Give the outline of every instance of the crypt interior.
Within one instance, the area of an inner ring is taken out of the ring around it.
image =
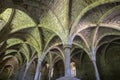
[[[120,80],[120,0],[0,0],[0,80]]]

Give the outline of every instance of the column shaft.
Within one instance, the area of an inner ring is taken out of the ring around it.
[[[71,73],[70,60],[70,52],[71,54],[70,50],[71,46],[67,45],[64,46],[65,54],[65,76],[70,77],[71,77]]]

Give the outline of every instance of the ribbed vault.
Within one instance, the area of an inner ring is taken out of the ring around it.
[[[0,3],[0,65],[0,79],[3,80],[11,79],[12,80],[16,79],[19,80],[39,80],[48,77],[47,80],[56,79],[64,76],[71,77],[70,70],[70,62],[76,62],[77,72],[76,77],[82,80],[87,80],[85,72],[90,74],[89,70],[93,71],[92,79],[88,74],[87,76],[91,80],[95,79],[96,80],[106,80],[110,78],[103,78],[110,74],[105,73],[106,67],[112,70],[110,65],[104,66],[110,61],[110,57],[113,56],[114,50],[112,53],[112,49],[114,49],[116,54],[118,51],[118,56],[116,61],[119,60],[120,40],[120,0],[1,0]],[[60,72],[52,71],[54,68]],[[90,69],[87,70],[86,66],[90,66]],[[105,66],[105,70],[101,68]],[[62,66],[60,69],[58,65]],[[53,77],[49,75],[52,75],[53,73]],[[47,74],[48,76],[43,76]],[[105,65],[100,64],[104,63]],[[103,70],[104,76],[102,73]],[[30,78],[27,76],[31,76]],[[114,59],[111,60],[115,61]],[[60,71],[63,70],[63,72]],[[119,73],[120,69],[118,72]]]

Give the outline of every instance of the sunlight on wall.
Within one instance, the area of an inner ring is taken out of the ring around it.
[[[74,77],[76,76],[76,69],[75,62],[71,62],[71,76]]]

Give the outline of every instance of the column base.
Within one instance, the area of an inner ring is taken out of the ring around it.
[[[73,77],[64,77],[66,76],[62,77],[55,80],[81,80]]]

